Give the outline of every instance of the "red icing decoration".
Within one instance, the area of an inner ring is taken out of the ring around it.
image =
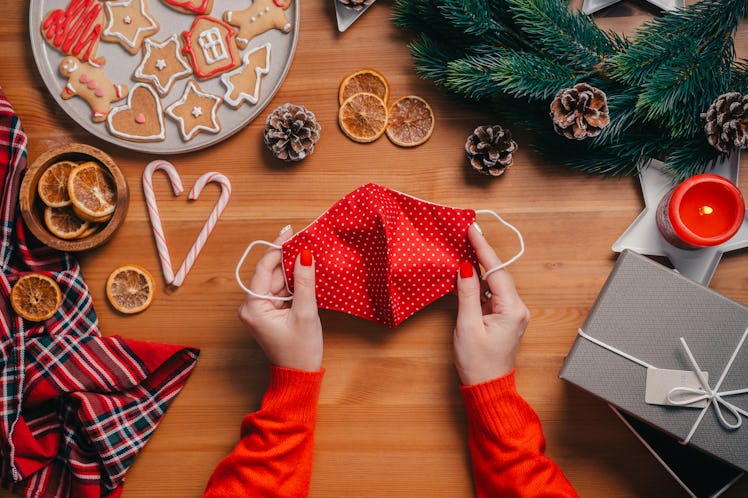
[[[71,0],[66,10],[58,9],[51,12],[45,20],[42,27],[45,32],[45,37],[56,47],[64,53],[77,56],[85,50],[81,58],[84,62],[89,60],[92,51],[99,39],[102,28],[101,24],[96,22],[102,8],[101,4],[96,0]]]
[[[102,97],[104,96],[104,92],[102,88],[97,88],[94,93],[94,95],[98,97]]]
[[[88,88],[90,89],[94,89],[97,87],[97,83],[95,80],[91,79],[92,80],[88,80],[87,85]]]
[[[208,6],[210,0],[202,0],[198,5],[196,1],[190,0],[163,0],[168,4],[177,7],[183,8],[187,10],[191,11],[197,14],[207,14]]]
[[[80,83],[84,84],[88,82],[88,80],[87,73],[86,75],[85,73],[80,76],[79,81]]]
[[[236,47],[232,43],[232,39],[236,31],[229,25],[219,20],[209,16],[198,16],[195,19],[190,30],[182,33],[185,42],[181,52],[190,58],[194,73],[199,79],[207,79],[237,66],[237,60]],[[200,71],[195,52],[195,48],[200,49],[200,47],[193,47],[192,42],[193,31],[201,19],[205,19],[225,29],[226,31],[225,40],[230,58],[229,62],[221,66],[216,67],[206,72]]]
[[[135,121],[140,124],[144,124],[146,121],[145,115],[142,113],[138,113],[135,118]]]

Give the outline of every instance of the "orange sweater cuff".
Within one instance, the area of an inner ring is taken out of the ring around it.
[[[493,434],[517,434],[525,430],[529,421],[537,419],[537,415],[527,402],[520,395],[516,389],[514,368],[508,373],[501,377],[478,384],[460,387],[469,418],[475,418],[486,431]]]
[[[318,371],[307,371],[275,366],[271,366],[271,373],[269,385],[262,402],[262,410],[271,413],[280,413],[286,418],[291,418],[300,422],[315,422],[322,379],[325,371],[323,367]]]

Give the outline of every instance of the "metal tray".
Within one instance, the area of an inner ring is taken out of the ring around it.
[[[109,142],[129,149],[156,154],[173,154],[190,152],[208,147],[229,137],[243,128],[259,115],[275,95],[290,68],[298,39],[300,15],[299,0],[295,0],[285,13],[293,26],[291,32],[285,33],[278,30],[271,30],[253,38],[240,54],[266,43],[271,43],[270,72],[263,77],[259,101],[254,105],[245,103],[236,110],[224,103],[219,108],[218,117],[222,130],[216,134],[202,132],[185,142],[180,135],[177,122],[164,115],[166,139],[160,142],[137,142],[120,139],[110,134],[105,122],[97,123],[91,120],[91,109],[83,99],[75,97],[64,101],[60,95],[67,81],[58,73],[58,66],[64,55],[44,40],[41,31],[41,23],[48,12],[55,9],[66,9],[71,0],[31,0],[29,20],[31,45],[38,69],[47,88],[63,110],[82,127],[97,137]],[[127,84],[131,89],[137,82],[130,78],[143,57],[141,51],[132,56],[118,44],[102,41],[98,45],[97,56],[104,56],[106,60],[103,70],[112,82]],[[151,37],[160,42],[174,33],[180,34],[190,29],[195,16],[181,13],[171,9],[158,0],[147,0],[149,11],[160,25],[160,30]],[[201,81],[192,76],[176,81],[169,93],[161,98],[164,109],[181,98],[188,81],[195,79],[204,91],[222,97],[226,90],[220,81],[220,76]],[[238,10],[248,7],[253,3],[249,0],[215,0],[211,16],[221,19],[225,10]],[[124,99],[113,104],[117,106],[126,103]]]

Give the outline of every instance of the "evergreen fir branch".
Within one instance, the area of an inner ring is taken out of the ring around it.
[[[670,11],[645,23],[637,30],[635,40],[631,43],[626,51],[612,57],[608,66],[612,77],[621,82],[636,86],[645,86],[662,65],[682,56],[684,51],[691,47],[695,42],[697,46],[696,50],[703,54],[706,47],[721,39],[729,38],[748,9],[748,0],[703,0],[689,8]]]
[[[519,53],[500,50],[491,55],[465,57],[448,63],[446,86],[454,92],[464,94],[471,98],[488,98],[499,88],[515,98],[525,98],[530,101],[546,100],[562,89],[574,85],[579,77],[566,66],[533,54]]]
[[[455,51],[451,47],[440,44],[424,34],[422,34],[408,46],[414,61],[417,75],[423,78],[432,80],[437,86],[445,87],[447,82],[448,74],[448,64],[454,59],[460,57],[460,53]]]
[[[702,126],[700,114],[706,111],[713,99],[727,90],[732,72],[731,67],[734,51],[731,39],[720,39],[705,47],[703,54],[695,52],[699,41],[693,40],[690,44],[692,50],[684,50],[680,56],[662,65],[652,77],[649,84],[642,90],[635,108],[646,120],[663,123],[673,137],[684,137],[693,136]]]
[[[486,0],[459,0],[457,1],[443,0],[436,2],[437,7],[445,19],[458,29],[467,34],[478,36],[482,35],[489,31],[501,29],[501,26],[492,19],[491,15],[491,11],[488,7]]]
[[[590,17],[580,12],[572,11],[565,0],[507,0],[516,23],[537,47],[538,52],[566,63],[576,70],[590,71],[616,53],[620,39],[613,39],[599,28]]]
[[[748,93],[748,61],[742,59],[733,62],[729,87],[729,91],[734,91],[743,94]]]
[[[663,169],[673,175],[675,182],[680,182],[693,175],[708,172],[713,168],[718,160],[725,159],[726,155],[718,151],[709,145],[704,134],[702,133],[692,139],[685,141],[680,141],[667,155],[664,161],[665,165]]]

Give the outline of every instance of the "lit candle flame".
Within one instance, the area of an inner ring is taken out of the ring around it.
[[[714,211],[712,207],[708,206],[703,206],[699,208],[699,214],[702,215],[708,215],[713,213]]]

